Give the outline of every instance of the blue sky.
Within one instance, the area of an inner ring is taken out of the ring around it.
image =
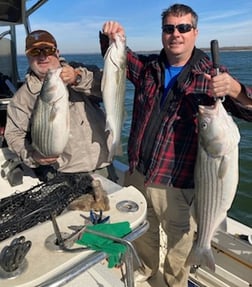
[[[98,32],[101,28],[104,22],[108,20],[115,20],[120,22],[125,28],[127,37],[127,44],[134,50],[157,50],[161,49],[161,14],[163,10],[172,4],[178,1],[151,0],[74,0],[70,1],[62,0],[49,0],[49,1],[32,15],[31,14],[30,22],[32,30],[39,29],[45,29],[51,32],[57,40],[59,49],[61,53],[82,53],[99,52]],[[252,1],[244,0],[194,0],[180,2],[191,6],[199,16],[199,35],[196,43],[197,47],[209,47],[209,44],[212,39],[218,39],[220,47],[227,46],[231,46],[252,45]],[[19,40],[18,53],[23,55],[25,32],[21,25],[17,30],[17,36]],[[32,5],[35,0],[29,0],[27,4]]]

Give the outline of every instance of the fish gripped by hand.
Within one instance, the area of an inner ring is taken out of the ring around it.
[[[47,157],[58,156],[62,153],[68,141],[70,124],[69,107],[69,101],[68,103],[69,94],[66,86],[60,76],[61,68],[54,70],[49,70],[44,80],[41,91],[37,99],[34,109],[31,128],[32,145],[38,152]]]
[[[121,151],[121,133],[123,121],[124,113],[125,86],[126,84],[126,42],[125,38],[118,34],[116,34],[115,39],[110,45],[104,57],[104,66],[101,87],[103,99],[106,115],[106,131],[109,130],[112,135],[112,144],[111,148],[109,152],[109,161],[111,161],[115,155],[119,155]]]
[[[197,226],[197,238],[187,259],[186,265],[191,265],[206,266],[213,271],[215,270],[215,262],[211,248],[211,241],[215,232],[221,224],[225,221],[228,211],[232,204],[236,191],[238,183],[238,145],[240,140],[240,136],[238,128],[231,116],[229,116],[223,106],[222,102],[218,98],[214,106],[199,106],[198,123],[198,151],[195,169],[195,190],[194,215]]]

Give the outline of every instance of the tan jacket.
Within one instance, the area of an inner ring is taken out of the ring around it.
[[[62,172],[87,172],[107,166],[108,150],[108,146],[111,140],[105,133],[105,115],[96,102],[91,99],[95,96],[101,97],[100,86],[101,72],[97,72],[98,68],[95,72],[90,71],[85,68],[79,68],[82,72],[82,80],[77,87],[70,87],[70,98],[69,102],[70,116],[70,137],[62,155],[58,159],[55,167]],[[30,167],[37,167],[38,165],[31,156],[33,149],[31,145],[30,128],[32,112],[38,95],[42,87],[42,83],[34,74],[28,74],[25,82],[16,93],[11,100],[7,109],[7,121],[5,133],[5,138],[7,142],[9,149],[16,153],[22,159],[24,163]]]

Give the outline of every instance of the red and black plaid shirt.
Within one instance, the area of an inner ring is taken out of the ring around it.
[[[194,188],[194,168],[197,150],[197,119],[198,105],[209,105],[213,104],[213,99],[210,94],[209,85],[208,81],[204,77],[204,73],[214,74],[212,63],[206,54],[195,48],[192,57],[184,68],[189,65],[187,77],[179,82],[179,76],[177,80],[178,83],[172,87],[173,91],[172,99],[169,99],[169,91],[167,103],[160,107],[160,102],[164,89],[164,68],[166,60],[164,50],[158,55],[138,55],[127,48],[127,78],[135,85],[135,92],[132,122],[128,144],[128,153],[130,169],[132,171],[135,167],[146,175],[146,183],[151,183],[169,185],[179,188]],[[227,96],[224,103],[225,108],[235,116],[252,122],[252,111],[241,105],[236,101]],[[102,52],[104,55],[108,42],[101,37],[101,46]],[[242,86],[248,97],[252,98],[252,90]],[[195,62],[195,53],[201,56]],[[222,67],[222,71],[226,71],[226,68]],[[146,149],[148,152],[146,158]]]
[[[162,95],[164,80],[164,65],[166,60],[163,50],[159,55],[145,56],[135,54],[129,49],[127,55],[128,79],[135,85],[135,90],[134,105],[132,123],[128,145],[128,150],[130,169],[139,168],[142,172],[141,161],[145,150],[142,146],[149,145],[151,134],[149,133],[147,139],[145,136],[150,125],[149,120],[156,120],[158,116],[162,116],[162,120],[155,137],[149,160],[144,159],[143,165],[145,170],[146,178],[146,182],[169,185],[179,188],[194,188],[194,168],[197,150],[197,138],[196,117],[199,104],[208,105],[213,104],[213,99],[210,94],[208,83],[202,74],[207,73],[213,73],[212,64],[207,55],[203,57],[192,67],[186,80],[178,84],[177,88],[174,87],[174,95],[168,106],[160,108],[159,114],[153,117],[153,107],[159,105]],[[240,105],[229,97],[226,97],[224,104],[227,110],[236,116],[247,120],[252,121],[252,111]],[[252,98],[252,90],[246,89],[247,96]],[[165,114],[161,114],[163,108],[165,108]]]

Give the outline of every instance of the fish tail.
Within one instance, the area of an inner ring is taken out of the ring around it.
[[[215,272],[215,261],[211,248],[207,249],[208,248],[200,248],[195,246],[197,245],[194,245],[186,261],[185,265],[188,266],[196,265],[199,266],[204,266],[208,267],[211,271]]]

